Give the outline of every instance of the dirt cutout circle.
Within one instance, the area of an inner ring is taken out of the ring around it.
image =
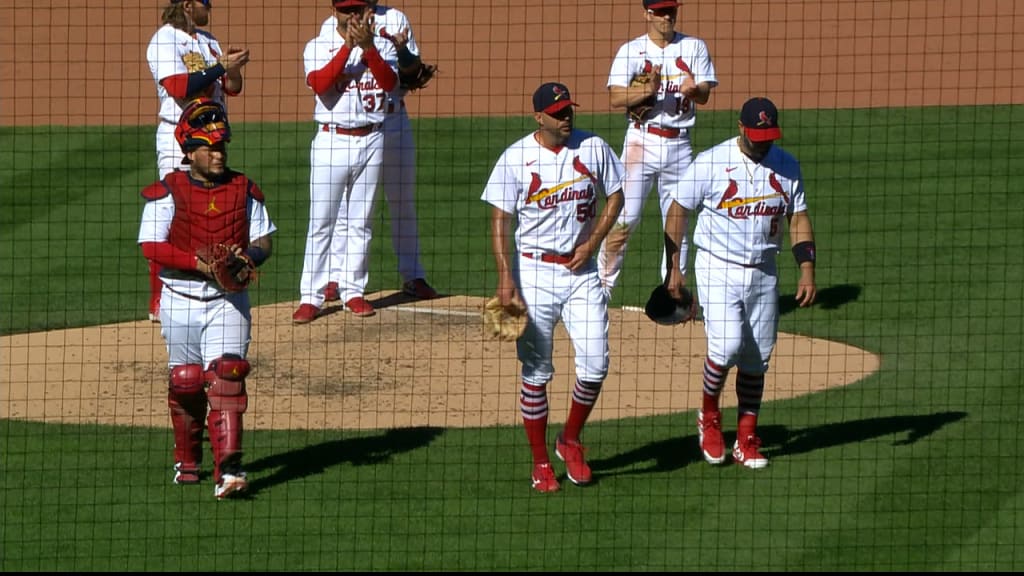
[[[312,324],[294,326],[289,318],[296,303],[282,303],[253,309],[253,339],[248,356],[255,367],[247,382],[250,398],[245,427],[252,429],[380,429],[412,426],[479,427],[519,423],[519,365],[514,342],[500,342],[483,336],[481,312],[485,299],[460,295],[417,303],[398,293],[378,293],[369,298],[379,309],[376,317],[358,318],[330,305]],[[168,427],[166,351],[158,323],[134,322],[0,337],[0,352],[7,361],[0,377],[0,418],[91,424]],[[609,419],[686,411],[699,408],[703,359],[707,350],[702,323],[668,327],[656,325],[639,311],[612,308],[610,328],[611,368],[592,418]],[[765,385],[765,402],[806,394],[859,381],[879,368],[879,357],[857,348],[836,342],[781,333]],[[565,421],[574,380],[573,349],[562,326],[558,326],[554,350],[556,376],[548,386],[552,422]],[[736,405],[731,380],[723,397],[724,406]]]

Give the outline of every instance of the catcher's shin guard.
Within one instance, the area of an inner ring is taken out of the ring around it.
[[[207,395],[205,391],[205,376],[202,366],[197,364],[188,364],[173,367],[170,372],[168,395],[168,404],[174,432],[174,457],[180,471],[197,476],[202,457],[202,439],[207,408]]]
[[[246,410],[248,401],[245,385],[245,379],[251,368],[249,363],[242,357],[231,354],[227,354],[211,362],[207,372],[208,390],[208,397],[210,408],[208,419],[209,433],[215,462],[214,481],[219,483],[224,466],[236,466],[240,464],[243,426],[242,415]],[[233,469],[226,472],[237,473]]]

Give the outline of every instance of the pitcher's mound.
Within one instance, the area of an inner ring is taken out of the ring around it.
[[[378,315],[359,319],[331,305],[311,324],[295,326],[290,319],[297,303],[285,303],[253,309],[253,340],[248,354],[254,369],[247,382],[250,400],[245,427],[282,429],[383,428],[411,426],[476,427],[519,424],[519,369],[515,343],[495,341],[483,335],[480,313],[485,299],[455,295],[431,301],[414,301],[396,292],[370,295]],[[0,353],[6,360],[0,379],[0,417],[35,420],[168,427],[166,350],[157,324],[143,321],[110,325],[0,337]],[[700,407],[702,362],[707,348],[701,323],[670,327],[657,326],[639,312],[612,308],[610,330],[611,368],[592,418],[605,419],[684,411]],[[852,383],[879,369],[877,356],[844,344],[781,333],[766,381],[765,402]],[[556,376],[548,386],[551,421],[565,420],[575,377],[572,348],[563,326],[558,326],[554,354]],[[725,405],[736,405],[731,376],[723,397]]]

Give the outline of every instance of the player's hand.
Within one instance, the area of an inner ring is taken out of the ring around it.
[[[250,61],[250,50],[234,47],[229,47],[227,52],[221,56],[219,63],[224,66],[225,70],[230,73],[235,72],[240,72],[242,68]]]
[[[682,300],[683,296],[683,291],[686,285],[686,278],[677,268],[670,271],[665,283],[667,291],[672,298],[678,300]]]
[[[348,24],[349,37],[346,41],[350,41],[352,45],[358,46],[364,50],[370,50],[373,46],[374,33],[366,21],[354,17]]]
[[[693,75],[689,72],[684,70],[682,73],[682,80],[680,86],[680,93],[688,97],[692,97],[698,94],[698,88]]]
[[[388,38],[394,45],[396,49],[400,51],[402,49],[408,44],[409,40],[409,28],[402,29],[402,31],[392,35],[389,35]]]
[[[574,249],[572,260],[565,265],[566,268],[575,273],[588,265],[592,258],[595,248],[589,241],[581,244]]]
[[[503,307],[510,304],[514,301],[522,301],[515,285],[510,278],[508,282],[504,282],[500,280],[496,294],[500,301]]]
[[[816,291],[815,276],[813,267],[801,267],[801,275],[799,280],[795,298],[800,307],[808,307],[814,303],[816,296]]]
[[[651,74],[652,74],[651,79],[646,85],[648,93],[648,96],[657,95],[661,86],[661,77],[662,65],[657,65],[653,66]]]

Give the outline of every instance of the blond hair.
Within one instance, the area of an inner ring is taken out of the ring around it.
[[[193,27],[188,16],[185,12],[185,3],[191,0],[171,0],[171,2],[164,10],[162,16],[162,23],[171,25],[176,28],[190,33]]]

